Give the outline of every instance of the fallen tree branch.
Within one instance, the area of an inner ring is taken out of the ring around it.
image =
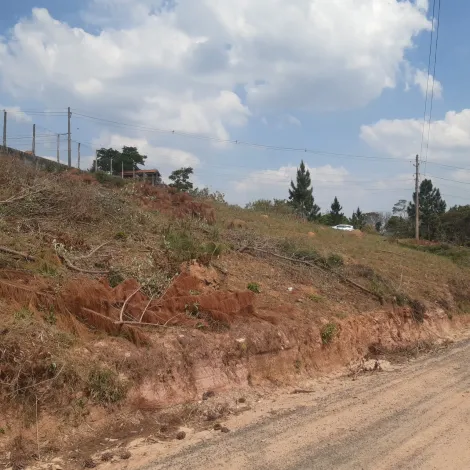
[[[120,322],[122,325],[123,321],[123,317],[124,311],[128,303],[132,298],[136,294],[141,290],[141,286],[140,286],[129,296],[128,296],[123,305],[120,312]]]
[[[0,201],[0,204],[6,204],[18,201],[26,198],[29,196],[31,196],[39,193],[45,190],[42,187],[41,189],[34,191],[29,192],[21,194],[17,196],[13,196],[6,200]]]
[[[117,322],[113,322],[117,325],[123,325],[142,326],[148,326],[164,328],[172,328],[173,326],[169,325],[171,326],[157,324],[151,323],[146,323],[135,321],[119,321]]]
[[[90,274],[100,275],[109,274],[109,270],[107,271],[99,271],[83,269],[76,266],[72,264],[72,262],[63,255],[59,255],[60,258],[62,258],[66,265],[66,266],[72,270],[83,273]]]
[[[139,322],[139,323],[143,321],[142,320],[147,310],[154,298],[154,295],[152,295],[143,311],[140,317]]]
[[[89,258],[94,254],[100,249],[110,243],[110,241],[108,241],[100,245],[91,251],[89,254],[75,258],[75,260],[80,260]]]
[[[296,389],[291,392],[293,394],[306,394],[313,393],[316,391],[312,390],[300,389]]]
[[[29,261],[36,261],[36,258],[26,253],[20,252],[10,249],[6,247],[0,246],[0,251],[3,252],[17,256],[24,258]]]
[[[382,304],[384,298],[380,295],[373,292],[339,273],[326,269],[316,264],[307,261],[294,258],[287,257],[265,250],[257,248],[251,247],[243,247],[244,251],[251,250],[261,252],[281,259],[306,265],[313,268],[336,275],[341,281],[354,287],[373,297],[377,298]]]

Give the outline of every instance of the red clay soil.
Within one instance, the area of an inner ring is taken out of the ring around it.
[[[131,322],[168,326],[184,326],[210,330],[222,330],[243,317],[255,316],[255,295],[250,291],[228,291],[216,290],[216,275],[214,271],[208,270],[206,277],[201,275],[201,270],[198,265],[185,268],[160,299],[151,299],[141,292],[138,282],[130,278],[114,288],[110,287],[106,279],[98,280],[90,279],[83,276],[69,280],[58,292],[46,280],[38,278],[24,272],[0,270],[0,295],[12,304],[28,308],[37,314],[52,309],[56,315],[61,316],[62,325],[70,328],[71,316],[79,319],[90,328],[100,330],[112,335],[123,335],[136,344],[145,344],[149,341],[141,328]]]
[[[154,186],[144,183],[135,185],[135,195],[142,206],[146,209],[159,211],[166,214],[174,215],[178,217],[182,217],[191,216],[203,219],[210,224],[215,223],[215,211],[209,204],[195,201],[190,195],[184,192],[178,192],[173,188],[165,186]]]

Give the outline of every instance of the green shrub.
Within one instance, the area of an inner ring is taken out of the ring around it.
[[[255,283],[249,283],[247,287],[247,289],[257,294],[261,293],[259,284]]]
[[[334,254],[330,254],[327,259],[327,264],[331,267],[339,267],[344,265],[344,261],[341,255],[333,253]]]
[[[337,333],[337,325],[334,323],[328,323],[323,326],[321,330],[321,336],[322,342],[325,346],[326,345],[332,342]]]

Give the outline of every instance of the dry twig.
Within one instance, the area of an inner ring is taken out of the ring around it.
[[[24,258],[29,261],[36,261],[36,258],[26,253],[16,251],[3,246],[0,246],[0,251],[3,252],[17,256]]]
[[[141,290],[141,286],[140,286],[129,296],[128,296],[123,305],[120,312],[120,319],[119,323],[123,324],[123,317],[124,311],[128,303],[132,298],[135,294]]]

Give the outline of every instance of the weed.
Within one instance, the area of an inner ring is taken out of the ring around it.
[[[2,427],[0,427],[0,434],[4,434],[2,435],[6,434],[6,432],[4,428]]]
[[[114,237],[115,240],[121,240],[123,241],[127,240],[128,236],[125,232],[120,231],[116,233]]]
[[[333,253],[328,256],[327,261],[328,266],[333,267],[339,267],[344,265],[344,261],[341,255]]]
[[[45,312],[44,316],[44,320],[51,325],[56,325],[57,321],[57,318],[55,314],[54,309],[55,308],[51,307]]]
[[[105,172],[99,171],[93,173],[94,176],[98,182],[104,185],[106,185],[118,187],[122,187],[127,183],[121,178],[110,175]]]
[[[319,303],[323,301],[325,299],[321,296],[316,294],[310,294],[309,296],[308,294],[308,299],[316,303]]]
[[[107,404],[116,403],[126,397],[127,390],[123,383],[120,380],[116,372],[109,369],[95,367],[89,373],[87,385],[87,390],[91,398],[100,403]]]
[[[111,271],[108,276],[108,281],[111,287],[114,288],[120,284],[125,280],[124,278],[119,272],[115,271]]]
[[[294,363],[294,367],[295,367],[297,373],[300,373],[301,368],[302,364],[300,360],[297,359]]]
[[[189,290],[189,294],[192,296],[197,296],[201,294],[201,292],[197,290]]]
[[[50,264],[45,261],[42,261],[38,269],[39,273],[43,275],[43,276],[54,277],[58,275],[58,271],[56,267]]]
[[[409,303],[409,299],[408,296],[402,293],[398,293],[395,297],[397,305],[402,307],[407,305]]]
[[[328,323],[323,326],[321,330],[321,335],[322,343],[325,345],[330,344],[333,340],[337,333],[337,325],[334,323]]]
[[[196,302],[192,304],[186,304],[185,307],[185,314],[191,317],[199,318],[200,314],[199,308],[199,304]]]
[[[34,315],[33,314],[28,308],[24,307],[14,313],[14,319],[17,321],[25,321],[30,320],[32,319]]]
[[[247,289],[257,294],[260,294],[260,288],[259,284],[255,283],[249,283],[247,287]]]

